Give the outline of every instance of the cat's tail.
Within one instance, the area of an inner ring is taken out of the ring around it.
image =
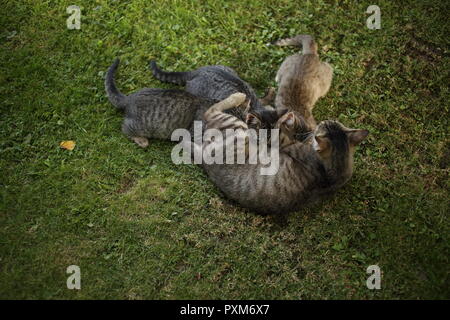
[[[302,54],[316,54],[317,56],[317,50],[318,50],[316,42],[315,42],[313,37],[309,35],[297,35],[296,37],[290,38],[282,39],[275,42],[274,44],[278,46],[302,46]]]
[[[154,77],[163,82],[167,82],[176,84],[181,85],[185,85],[188,79],[190,72],[168,72],[161,69],[157,66],[156,61],[152,60],[150,62],[150,67],[152,71]]]
[[[106,74],[105,81],[105,89],[109,100],[114,106],[120,110],[124,110],[127,106],[127,97],[118,90],[115,84],[114,76],[120,62],[120,59],[117,58],[113,63],[108,70]]]

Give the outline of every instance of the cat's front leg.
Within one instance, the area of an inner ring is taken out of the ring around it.
[[[240,105],[245,101],[246,97],[246,95],[238,92],[238,93],[231,94],[229,97],[217,103],[212,106],[206,111],[204,115],[204,119],[207,121],[216,114]]]
[[[131,141],[132,140],[141,147],[143,148],[147,148],[149,146],[149,142],[147,138],[145,137],[131,137]]]

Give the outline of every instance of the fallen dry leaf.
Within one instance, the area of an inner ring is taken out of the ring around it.
[[[63,141],[60,143],[60,147],[64,149],[70,150],[70,151],[74,149],[76,144],[75,141],[68,140],[70,141]]]

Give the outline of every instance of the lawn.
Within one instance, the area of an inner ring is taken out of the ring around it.
[[[2,0],[0,18],[0,169],[0,299],[290,299],[449,299],[449,157],[449,10],[447,1],[340,1],[249,0],[245,1],[141,1],[62,1]],[[105,98],[103,75],[116,56],[123,59],[117,77],[118,88],[127,93],[146,87],[171,87],[152,78],[147,61],[155,59],[167,70],[185,70],[218,63],[232,67],[262,95],[266,87],[273,85],[277,67],[297,49],[266,46],[271,41],[301,33],[313,34],[318,41],[320,56],[334,66],[335,76],[329,94],[315,105],[316,120],[337,119],[347,126],[371,130],[368,139],[356,150],[354,178],[334,196],[323,202],[288,215],[261,216],[242,209],[224,198],[197,165],[174,165],[170,158],[172,141],[153,141],[145,151],[125,138],[120,131],[122,116]],[[373,3],[381,7],[381,30],[369,30],[366,25],[366,8]],[[377,264],[382,270],[381,290],[368,290],[366,267]],[[68,5],[81,6],[81,30],[68,30],[66,25]],[[69,290],[66,285],[68,265],[78,265],[81,270],[81,290]],[[73,152],[58,147],[63,139],[77,142]]]

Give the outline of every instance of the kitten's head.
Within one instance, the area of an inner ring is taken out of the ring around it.
[[[282,115],[278,120],[274,128],[280,129],[280,147],[283,147],[296,141],[302,142],[311,132],[305,120],[299,113],[294,111],[290,111]]]
[[[311,138],[311,145],[323,161],[327,169],[342,177],[351,177],[353,166],[353,156],[355,147],[365,139],[369,133],[367,130],[347,128],[338,121],[327,120],[319,123],[315,130],[313,135]]]
[[[275,127],[277,122],[282,115],[286,113],[287,110],[276,110],[269,106],[265,106],[256,110],[252,110],[247,113],[246,119],[246,123],[249,129],[253,129],[257,131],[257,132],[261,129],[266,130],[266,136],[268,145],[271,145],[271,129]]]
[[[270,129],[274,127],[281,116],[285,114],[288,110],[276,110],[269,106],[266,106],[256,110],[249,110],[246,116],[246,123],[248,127],[256,130],[263,129]]]
[[[263,121],[260,113],[253,111],[247,114],[246,122],[248,127],[256,130],[263,129],[268,129],[268,140],[270,143],[270,129],[279,129],[280,147],[284,147],[297,141],[304,141],[311,132],[304,118],[298,113],[294,111],[287,112],[289,111],[286,109],[278,109],[276,110],[269,106],[265,106],[266,110],[264,114],[266,121]]]

